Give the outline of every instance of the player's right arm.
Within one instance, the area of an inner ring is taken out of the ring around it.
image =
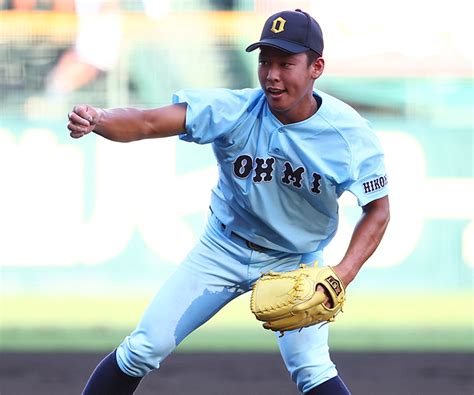
[[[93,131],[95,133],[113,141],[122,142],[129,142],[143,139],[165,137],[181,134],[185,130],[186,110],[186,104],[174,104],[168,106],[152,109],[123,108],[111,109],[103,109],[97,108],[87,105],[76,105],[68,115],[69,121],[67,126],[70,131],[70,136],[74,138],[79,138]]]

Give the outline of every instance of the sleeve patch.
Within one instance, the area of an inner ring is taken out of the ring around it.
[[[387,180],[387,176],[385,175],[377,178],[363,183],[364,192],[365,194],[373,192],[378,190],[382,188],[387,185],[388,181]]]

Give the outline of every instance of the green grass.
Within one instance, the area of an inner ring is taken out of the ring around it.
[[[412,296],[385,296],[367,304],[368,297],[358,295],[348,299],[344,313],[338,316],[335,323],[331,323],[330,343],[333,350],[414,351],[474,351],[474,336],[472,320],[472,298],[467,295],[455,295],[448,299],[434,295]],[[109,350],[115,347],[133,328],[147,304],[148,297],[120,299],[113,298],[45,297],[5,297],[1,298],[0,350],[36,351]],[[179,347],[178,351],[268,351],[277,349],[274,333],[261,329],[260,323],[255,320],[248,307],[248,294],[227,306],[209,322],[188,337]],[[451,300],[464,301],[453,306]]]
[[[355,328],[351,330],[343,330],[333,327],[330,333],[330,345],[333,350],[348,351],[443,351],[474,352],[473,332],[465,329],[452,330],[427,328],[414,330],[384,330],[369,328]],[[68,328],[3,328],[0,332],[1,339],[0,346],[0,351],[85,351],[110,350],[116,347],[129,332],[132,328],[95,328],[72,329]],[[189,336],[177,349],[182,352],[195,351],[276,351],[277,347],[274,333],[260,329],[216,329],[202,328]]]

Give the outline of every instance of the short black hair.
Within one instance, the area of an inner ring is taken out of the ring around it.
[[[320,57],[321,57],[321,55],[314,51],[310,49],[305,52],[307,55],[308,66],[309,66]]]

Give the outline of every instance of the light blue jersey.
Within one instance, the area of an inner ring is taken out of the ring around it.
[[[387,189],[383,157],[379,144],[367,121],[344,103],[319,91],[314,91],[321,108],[310,119],[285,126],[270,112],[262,89],[234,90],[182,90],[174,96],[174,103],[187,103],[186,130],[180,138],[202,144],[212,143],[219,167],[219,180],[212,193],[211,213],[205,230],[194,248],[158,292],[135,330],[117,348],[117,362],[121,370],[131,376],[140,377],[157,368],[186,336],[208,320],[230,301],[250,290],[261,275],[270,271],[289,271],[297,269],[301,263],[311,264],[316,260],[322,265],[322,250],[334,236],[338,222],[338,198],[346,189],[357,196],[360,206],[387,195]],[[338,375],[337,370],[330,358],[328,344],[328,326],[323,324],[288,332],[277,340],[285,364],[299,390],[304,393]]]
[[[261,89],[230,90],[226,89],[184,90],[174,94],[173,103],[187,103],[186,130],[179,138],[201,144],[212,143],[219,167],[219,180],[212,192],[211,207],[215,215],[227,228],[246,239],[266,248],[293,253],[306,253],[323,249],[335,235],[338,224],[338,207],[337,198],[346,190],[354,194],[361,206],[388,194],[386,176],[381,147],[368,122],[349,106],[336,98],[317,90],[313,92],[320,104],[318,111],[311,117],[301,122],[284,125],[272,114]]]

